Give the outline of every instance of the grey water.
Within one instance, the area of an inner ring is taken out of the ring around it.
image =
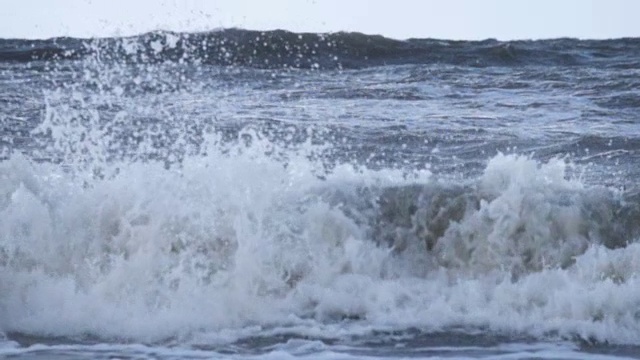
[[[230,29],[211,33],[151,33],[129,38],[25,40],[0,38],[0,358],[132,358],[191,359],[220,358],[523,358],[640,358],[640,244],[640,117],[640,43],[639,39],[464,42],[427,39],[395,40],[360,34],[301,34]]]

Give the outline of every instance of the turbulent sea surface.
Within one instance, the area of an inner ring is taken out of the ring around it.
[[[417,39],[401,41],[354,33],[304,34],[229,29],[206,33],[156,32],[128,38],[26,40],[0,39],[0,358],[49,359],[217,359],[561,358],[566,359],[640,358],[640,39],[476,42]]]

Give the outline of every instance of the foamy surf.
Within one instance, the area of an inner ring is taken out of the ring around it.
[[[640,323],[635,304],[640,303],[637,262],[640,249],[634,238],[615,238],[638,230],[618,216],[627,210],[619,194],[605,188],[586,187],[576,178],[568,177],[566,160],[539,162],[520,155],[494,156],[479,179],[457,185],[444,184],[428,172],[409,175],[400,171],[373,171],[344,164],[319,177],[316,164],[305,155],[314,149],[288,150],[286,163],[264,154],[276,145],[256,140],[250,145],[226,145],[225,151],[207,150],[207,155],[186,159],[179,168],[169,169],[157,162],[120,163],[112,176],[89,179],[59,165],[34,162],[18,154],[0,164],[2,182],[0,320],[4,332],[58,337],[157,342],[173,339],[224,338],[234,341],[266,331],[330,338],[380,330],[418,329],[428,332],[435,331],[487,329],[502,334],[515,334],[635,345],[640,335]]]

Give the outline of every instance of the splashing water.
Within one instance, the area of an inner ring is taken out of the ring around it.
[[[349,82],[378,76],[375,71],[333,72],[294,70],[270,71],[165,61],[103,61],[95,48],[90,58],[60,60],[45,76],[38,122],[28,124],[29,140],[0,154],[0,330],[7,335],[119,342],[202,345],[231,344],[271,339],[321,339],[326,342],[383,334],[480,333],[640,345],[639,226],[640,204],[631,192],[593,180],[580,158],[561,152],[519,155],[516,147],[484,152],[483,140],[502,145],[503,135],[494,129],[469,131],[468,118],[436,128],[419,131],[421,124],[395,128],[348,112],[390,111],[386,98],[379,103],[366,98],[340,102],[331,88],[313,96],[284,91],[298,83],[300,91],[324,83],[347,83],[348,91],[363,91]],[[122,40],[132,57],[139,49]],[[407,68],[395,69],[406,83]],[[396,108],[395,116],[406,116],[404,110]],[[325,110],[327,103],[341,109]]]

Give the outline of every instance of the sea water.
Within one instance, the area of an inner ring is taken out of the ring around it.
[[[130,358],[190,359],[521,358],[599,359],[640,357],[640,200],[637,180],[640,175],[640,43],[637,39],[455,42],[428,39],[400,41],[359,34],[306,34],[226,30],[208,33],[153,33],[127,38],[100,39],[0,40],[0,357],[33,359]]]

